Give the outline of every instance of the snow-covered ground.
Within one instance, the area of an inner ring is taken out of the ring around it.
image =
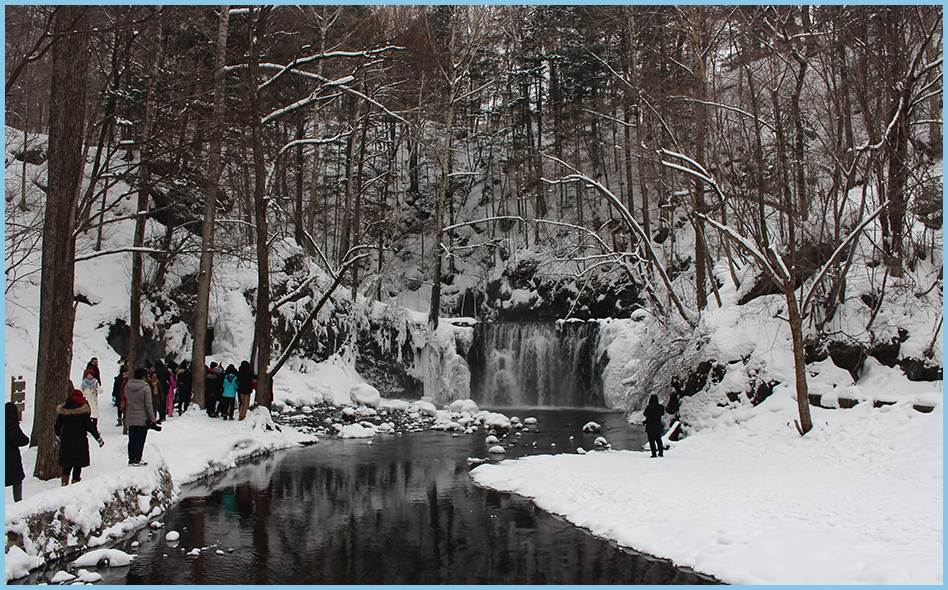
[[[867,403],[848,410],[813,409],[814,429],[802,438],[791,423],[797,407],[789,395],[776,394],[747,413],[741,422],[710,427],[677,443],[660,458],[651,459],[648,452],[610,451],[534,456],[474,468],[472,478],[481,485],[530,497],[542,508],[621,545],[666,559],[733,584],[943,584],[943,415],[941,403],[928,415],[914,410],[908,398],[892,406],[873,408]]]

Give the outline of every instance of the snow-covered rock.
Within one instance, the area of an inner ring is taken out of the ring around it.
[[[590,421],[583,426],[583,432],[601,432],[601,425],[593,421]]]
[[[351,438],[368,438],[374,436],[375,432],[374,428],[367,428],[360,424],[348,424],[350,425],[345,425],[340,428],[337,434],[338,437],[346,439]]]
[[[472,415],[477,413],[479,409],[475,402],[469,399],[465,399],[463,400],[457,400],[451,403],[448,407],[449,410],[453,412],[462,413],[466,412]]]
[[[506,453],[505,449],[502,446],[496,445],[489,448],[487,452],[494,454],[504,454]]]
[[[105,548],[88,551],[71,563],[77,567],[95,567],[102,563],[106,564],[110,567],[120,567],[129,565],[135,556],[116,549],[107,549]]]
[[[368,383],[361,383],[352,386],[350,389],[350,396],[353,401],[358,404],[375,408],[379,406],[382,399],[381,395],[377,389]]]
[[[498,438],[497,437],[493,435],[489,435],[485,440],[486,445],[487,444],[496,444],[500,442]]]

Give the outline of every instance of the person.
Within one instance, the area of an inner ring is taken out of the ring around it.
[[[205,405],[207,413],[209,417],[217,417],[217,385],[220,381],[216,369],[217,363],[213,361],[208,369],[206,366],[205,389]]]
[[[6,420],[5,430],[6,434],[6,453],[5,457],[6,471],[6,481],[5,486],[12,487],[14,502],[22,501],[22,483],[25,477],[19,448],[29,444],[29,438],[21,431],[20,424],[19,410],[14,402],[7,402],[5,406]]]
[[[141,460],[149,424],[155,424],[155,415],[153,407],[152,387],[144,379],[148,372],[143,368],[137,368],[134,374],[134,379],[130,379],[125,387],[125,419],[128,430],[128,465],[133,466],[143,466],[148,464]]]
[[[101,386],[101,379],[98,361],[97,357],[92,357],[86,367],[85,371],[92,370],[95,379]]]
[[[155,407],[158,415],[158,419],[157,423],[162,423],[166,417],[167,402],[166,400],[168,396],[170,387],[170,375],[167,369],[160,359],[154,362],[154,371],[157,378],[158,398]]]
[[[112,394],[113,402],[117,410],[117,422],[116,426],[123,426],[122,418],[124,409],[124,398],[123,389],[127,381],[127,370],[123,365],[120,370],[120,372],[115,378],[113,384],[113,390]]]
[[[95,371],[90,368],[86,369],[85,376],[80,385],[84,397],[90,408],[90,415],[93,423],[97,425],[99,415],[98,400],[98,391],[100,383],[95,376]]]
[[[157,375],[154,369],[147,369],[147,375],[146,380],[151,389],[153,411],[154,411],[157,417],[157,423],[162,423],[160,410],[161,404],[160,387]]]
[[[105,444],[91,418],[89,405],[85,399],[81,390],[73,388],[65,403],[57,407],[57,417],[54,426],[54,432],[59,441],[59,464],[63,469],[62,486],[68,485],[70,472],[72,473],[72,484],[81,481],[81,469],[90,464],[89,448],[86,433],[92,434],[100,447]]]
[[[244,420],[249,408],[254,377],[250,363],[246,361],[242,361],[237,373],[237,391],[239,398],[240,409],[239,412],[239,420]]]
[[[238,386],[237,379],[238,381],[237,368],[232,364],[227,367],[222,382],[222,398],[219,413],[224,420],[233,420],[234,404],[237,393]]]
[[[658,457],[663,457],[664,444],[661,439],[664,430],[663,417],[665,409],[659,402],[658,395],[652,394],[643,412],[645,419],[645,428],[651,452],[651,457],[656,457],[656,451]]]
[[[175,404],[178,409],[179,416],[187,410],[191,400],[191,382],[192,376],[187,360],[183,360],[178,369],[176,379],[177,387],[175,395]]]
[[[177,386],[175,377],[176,365],[169,365],[169,386],[166,398],[166,416],[173,417],[174,398],[176,387]]]

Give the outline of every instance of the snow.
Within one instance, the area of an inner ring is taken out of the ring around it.
[[[478,466],[470,474],[479,485],[532,497],[539,507],[624,546],[666,559],[733,584],[943,584],[943,416],[940,392],[928,392],[940,402],[932,413],[921,413],[912,408],[914,397],[878,409],[864,403],[847,410],[812,408],[814,429],[802,438],[791,423],[797,407],[788,390],[775,394],[734,423],[724,420],[676,443],[662,458],[651,459],[648,452],[610,451],[534,456]]]
[[[382,399],[378,390],[374,387],[366,383],[359,383],[351,387],[350,392],[350,396],[353,401],[358,404],[374,407],[378,407]]]
[[[135,556],[116,549],[97,549],[84,554],[79,558],[72,562],[72,565],[78,567],[95,567],[101,562],[105,563],[110,567],[118,567],[125,566],[131,563]]]

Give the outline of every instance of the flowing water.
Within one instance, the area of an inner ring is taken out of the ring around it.
[[[605,407],[600,370],[596,354],[599,332],[598,322],[563,322],[480,323],[475,326],[472,346],[466,355],[471,375],[471,397],[480,407]]]
[[[112,545],[138,555],[128,567],[97,569],[107,584],[701,584],[714,582],[693,572],[618,547],[535,507],[527,498],[476,487],[470,478],[467,457],[488,458],[484,434],[455,436],[447,432],[427,431],[347,440],[325,438],[313,446],[280,452],[186,487],[179,502],[160,518],[162,529],[148,527]],[[597,434],[582,433],[583,424],[593,419],[602,425],[604,435],[615,449],[641,450],[646,439],[640,427],[628,425],[618,413],[601,410],[503,410],[508,416],[537,417],[537,429],[508,437],[506,459],[533,453],[574,452],[578,445],[591,450]],[[55,564],[17,582],[36,583],[46,581],[65,564]],[[169,530],[181,534],[176,542],[165,541]]]

